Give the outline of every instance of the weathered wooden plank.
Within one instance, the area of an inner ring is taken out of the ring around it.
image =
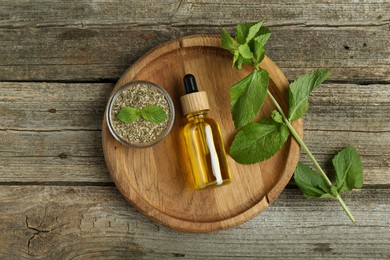
[[[143,53],[160,43],[176,37],[197,33],[218,33],[221,26],[230,27],[241,21],[243,16],[247,22],[263,19],[272,27],[275,36],[271,39],[268,49],[269,54],[285,71],[289,78],[294,78],[301,72],[311,68],[326,67],[333,69],[335,79],[341,80],[378,81],[389,80],[389,50],[384,48],[389,40],[388,31],[389,12],[390,4],[382,1],[372,1],[361,3],[352,3],[348,1],[340,1],[331,4],[327,1],[313,1],[283,2],[264,1],[260,4],[256,1],[228,1],[224,2],[206,1],[165,1],[157,5],[150,1],[92,1],[77,1],[67,5],[59,1],[35,1],[31,2],[6,0],[1,3],[0,16],[0,43],[2,47],[0,69],[0,80],[82,80],[117,79],[123,71]],[[363,25],[372,27],[332,29],[302,28],[296,26],[312,25],[325,27],[330,26]],[[275,28],[281,25],[289,27]]]
[[[390,85],[361,85],[339,84],[325,84],[310,94],[309,103],[309,109],[308,113],[304,118],[304,125],[307,130],[337,131],[356,132],[390,132]]]
[[[101,131],[60,131],[50,132],[10,131],[6,132],[2,131],[0,134],[0,171],[1,173],[0,182],[107,182],[112,182],[104,159],[101,144]]]
[[[388,22],[390,5],[385,1],[374,0],[361,2],[353,2],[345,0],[330,3],[326,0],[316,1],[290,1],[286,0],[275,2],[271,0],[258,2],[253,0],[239,1],[222,1],[170,0],[157,3],[151,0],[111,1],[74,1],[70,4],[58,0],[47,2],[42,0],[34,1],[20,1],[4,0],[1,4],[0,15],[1,27],[35,27],[66,25],[81,25],[85,26],[94,25],[138,24],[145,25],[155,24],[194,25],[220,26],[222,24],[232,25],[245,19],[251,21],[262,18],[272,25],[289,25],[293,24],[312,25],[330,25],[335,26],[358,25],[380,25]]]
[[[0,254],[1,258],[39,258],[52,259],[89,258],[100,259],[104,258],[151,259],[166,257],[209,258],[288,258],[292,257],[302,259],[324,258],[341,259],[366,259],[379,258],[384,259],[390,257],[390,218],[389,201],[390,191],[386,189],[374,189],[355,191],[345,196],[346,202],[358,220],[356,226],[351,223],[336,201],[316,200],[315,207],[312,200],[304,200],[299,190],[285,190],[273,205],[260,215],[246,223],[237,227],[208,234],[200,234],[180,233],[157,224],[149,220],[126,203],[115,187],[0,186],[1,213],[0,218],[0,239],[2,243]]]
[[[51,83],[24,83],[2,82],[0,85],[0,114],[1,120],[0,125],[0,129],[33,130],[37,131],[64,130],[100,130],[106,105],[114,84],[107,83],[99,84],[100,83],[89,84],[85,83],[81,84]]]
[[[357,25],[376,25],[385,24],[389,19],[389,11],[390,5],[381,1],[370,1],[357,3],[349,1],[339,1],[335,2],[323,1],[293,1],[285,0],[276,2],[271,0],[258,2],[252,0],[248,1],[201,1],[192,0],[183,2],[174,18],[176,23],[187,24],[215,25],[242,22],[242,19],[249,19],[254,20],[263,19],[268,23],[272,25],[289,25],[293,24],[310,25],[330,25],[334,26]],[[208,14],[213,14],[213,18],[210,22],[203,18]],[[191,13],[191,19],[187,16]]]
[[[106,182],[111,181],[105,163],[102,152],[100,131],[53,131],[47,132],[15,131],[0,131],[0,182],[11,182],[15,181],[26,182],[36,181],[45,182],[56,182],[60,181],[75,182]],[[364,168],[365,184],[390,184],[389,168],[390,164],[390,133],[342,132],[311,131],[307,130],[305,134],[305,142],[319,161],[327,170],[332,171],[331,158],[344,147],[351,145],[355,146],[362,158]],[[302,162],[311,165],[310,161],[302,154]]]
[[[62,181],[73,182],[111,182],[102,154],[100,129],[105,105],[113,84],[13,83],[1,83],[0,92],[0,167],[1,173],[0,182],[29,182],[33,181],[48,182]],[[388,172],[390,155],[389,110],[389,85],[370,85],[366,86],[347,84],[326,84],[311,95],[311,108],[305,120],[305,139],[309,147],[326,169],[331,170],[330,160],[336,152],[349,145],[355,146],[361,154],[365,171],[365,184],[390,184]],[[307,158],[302,157],[303,162],[310,164]]]
[[[60,83],[0,82],[0,130],[12,129],[23,130],[100,130],[105,107],[113,85],[109,83],[99,84],[85,83],[81,84]],[[366,85],[344,84],[325,84],[311,94],[310,99],[309,113],[304,120],[305,129],[312,130],[375,132],[383,132],[390,131],[390,102],[390,85]]]
[[[80,27],[29,27],[0,29],[0,45],[2,49],[0,56],[0,80],[38,81],[53,80],[84,81],[97,81],[103,79],[114,81],[118,79],[125,69],[144,53],[161,43],[177,37],[199,33],[219,33],[222,27],[199,27],[195,26],[173,27],[169,25],[154,25],[148,26],[125,25],[121,26],[97,26],[85,28]],[[382,82],[390,80],[390,49],[386,47],[390,39],[387,26],[371,27],[352,27],[333,28],[288,26],[271,28],[273,34],[266,48],[269,55],[285,73],[289,79],[294,79],[299,75],[308,70],[321,67],[330,69],[333,73],[332,80],[355,82]],[[227,28],[233,33],[233,27]]]
[[[349,82],[370,82],[387,81],[390,79],[382,73],[388,73],[390,68],[390,52],[386,46],[390,39],[388,28],[382,27],[382,29],[374,28],[343,28],[329,29],[321,28],[317,29],[307,28],[298,28],[294,30],[281,28],[276,28],[272,30],[273,35],[266,48],[268,54],[281,68],[291,81],[307,70],[318,68],[326,68],[332,71],[331,79]],[[376,50],[366,50],[369,45]],[[372,46],[374,38],[378,45]],[[366,56],[369,52],[373,59]]]

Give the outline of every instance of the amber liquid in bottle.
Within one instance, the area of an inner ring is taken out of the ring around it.
[[[196,189],[202,189],[230,183],[231,179],[220,129],[216,121],[208,117],[209,105],[206,91],[198,91],[195,76],[188,74],[183,77],[186,94],[179,99],[182,105],[183,113],[186,117],[188,121],[183,129],[185,141],[191,165],[193,177]]]
[[[231,177],[227,162],[226,155],[220,130],[219,126],[216,121],[208,117],[208,111],[197,111],[186,116],[189,122],[184,126],[184,135],[190,160],[196,189],[202,189],[219,185],[226,184],[231,182]]]

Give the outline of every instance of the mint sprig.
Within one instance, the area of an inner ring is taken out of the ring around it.
[[[359,155],[353,147],[347,147],[338,153],[332,160],[336,176],[336,183],[329,186],[327,182],[318,173],[302,163],[299,163],[295,171],[294,180],[303,192],[306,198],[335,198],[346,191],[349,191],[355,188],[361,188],[363,185],[363,173],[361,161]]]
[[[145,107],[141,109],[137,109],[132,107],[122,107],[119,112],[117,116],[117,119],[125,123],[135,122],[136,121],[141,117],[145,120],[154,123],[158,123],[162,122],[167,118],[167,114],[166,113],[161,107],[155,105],[151,105],[149,106],[145,106]]]
[[[270,36],[270,32],[267,28],[263,27],[262,28],[263,22],[261,21],[257,23],[246,23],[237,25],[237,32],[235,38],[232,38],[226,30],[222,29],[222,47],[230,51],[233,55],[233,64],[239,69],[241,69],[243,63],[253,66],[257,69],[259,64],[264,57],[265,52],[261,52],[261,48],[263,47]]]
[[[355,223],[355,219],[340,196],[343,192],[362,187],[363,183],[362,164],[359,156],[354,148],[348,147],[336,155],[332,161],[336,172],[336,184],[331,182],[310,151],[292,125],[292,121],[299,119],[307,113],[309,104],[308,100],[310,93],[331,76],[328,70],[318,69],[298,77],[289,87],[289,104],[287,117],[277,101],[268,89],[269,81],[268,73],[260,68],[260,64],[265,56],[264,46],[270,36],[270,32],[261,22],[255,23],[245,23],[237,25],[237,31],[234,38],[222,28],[222,47],[230,51],[233,55],[233,64],[237,69],[241,69],[244,63],[253,67],[253,72],[243,79],[232,86],[230,90],[232,115],[235,126],[238,130],[230,146],[230,154],[237,162],[245,164],[256,163],[268,159],[281,149],[291,133],[316,167],[316,171],[299,162],[294,173],[294,178],[297,184],[303,192],[306,198],[333,198],[337,199],[352,221]],[[252,122],[258,114],[267,94],[277,109],[272,112],[271,116],[258,122]]]

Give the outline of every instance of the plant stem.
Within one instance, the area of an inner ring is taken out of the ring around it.
[[[295,139],[306,153],[315,166],[330,188],[332,185],[331,181],[329,179],[315,158],[306,145],[300,137],[284,113],[282,109],[277,101],[269,90],[267,90],[267,93],[281,115],[286,125]],[[354,217],[344,202],[339,194],[337,193],[336,199],[337,199],[353,223],[357,223],[356,222]]]

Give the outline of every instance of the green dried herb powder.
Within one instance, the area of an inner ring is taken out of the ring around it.
[[[130,143],[137,144],[144,143],[148,143],[155,140],[157,138],[164,132],[168,125],[170,115],[168,102],[164,95],[154,87],[146,84],[141,83],[131,87],[121,92],[114,102],[112,112],[112,123],[113,127],[119,136]],[[124,123],[117,119],[117,115],[122,107],[132,107],[137,109],[141,109],[150,105],[156,105],[162,108],[168,116],[162,123],[152,123],[141,118],[134,122],[128,123]]]

